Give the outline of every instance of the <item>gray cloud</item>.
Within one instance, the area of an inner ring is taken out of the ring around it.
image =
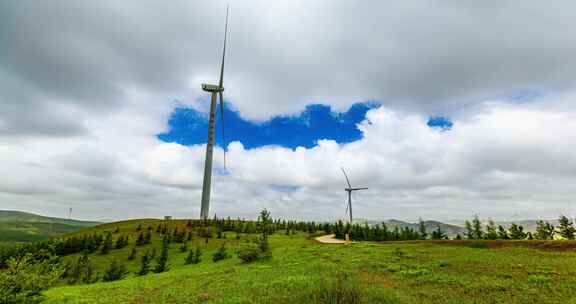
[[[574,89],[576,73],[573,2],[560,0],[553,5],[539,1],[427,1],[403,2],[283,1],[245,1],[232,3],[230,50],[226,76],[226,98],[244,117],[258,121],[279,114],[292,114],[315,101],[343,110],[356,101],[374,100],[382,102],[387,110],[373,110],[361,127],[364,140],[343,146],[327,141],[312,149],[288,150],[270,147],[247,151],[237,144],[231,146],[230,175],[214,177],[214,208],[219,215],[250,216],[258,207],[273,207],[277,215],[310,218],[338,218],[341,210],[334,208],[343,200],[341,179],[336,162],[349,166],[355,181],[375,190],[358,195],[358,214],[386,217],[408,217],[427,209],[430,216],[448,219],[478,212],[491,216],[509,215],[522,210],[525,216],[549,215],[568,210],[576,162],[567,143],[574,142]],[[71,205],[92,217],[157,216],[165,211],[186,217],[197,212],[204,146],[183,147],[159,142],[153,135],[163,132],[170,112],[176,104],[202,108],[199,83],[216,81],[222,40],[225,1],[101,1],[95,2],[61,1],[42,2],[25,0],[0,2],[0,157],[3,173],[0,177],[0,207],[42,211],[56,215],[60,207]],[[455,130],[442,134],[429,130],[424,123],[431,112],[454,116]],[[505,97],[525,89],[543,93],[524,105]],[[278,190],[278,185],[295,191]]]

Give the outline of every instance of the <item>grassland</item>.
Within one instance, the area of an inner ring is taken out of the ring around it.
[[[545,248],[552,248],[528,241],[509,243],[513,246],[501,246],[489,241],[463,242],[433,242],[429,241],[376,243],[362,242],[349,245],[330,245],[317,243],[304,233],[287,236],[281,231],[271,236],[272,260],[243,265],[237,257],[215,263],[211,260],[212,253],[224,242],[231,252],[255,235],[242,235],[240,240],[235,240],[235,233],[228,233],[227,239],[211,239],[207,245],[197,237],[190,243],[191,247],[201,246],[204,251],[202,262],[196,265],[184,265],[185,253],[180,252],[177,244],[172,244],[169,259],[171,271],[139,277],[131,274],[127,278],[117,282],[69,286],[58,286],[45,292],[47,303],[347,303],[351,302],[364,303],[576,303],[576,254],[570,250],[549,250],[526,248],[532,244]],[[89,256],[100,272],[114,259],[126,262],[131,246],[104,255],[94,254]],[[157,220],[144,221],[131,221],[89,228],[86,232],[119,228],[121,233],[134,233],[137,225],[157,225]],[[138,269],[139,258],[127,264],[131,273]],[[160,239],[156,234],[148,248],[160,245]],[[333,299],[348,297],[348,301],[339,301]],[[74,260],[77,256],[69,256],[65,259]],[[147,248],[139,248],[139,255]]]
[[[99,224],[96,222],[81,221],[48,217],[17,211],[10,211],[0,210],[0,241],[24,242],[44,240],[57,236],[73,232]]]

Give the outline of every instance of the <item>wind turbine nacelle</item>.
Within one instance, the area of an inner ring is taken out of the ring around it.
[[[217,85],[206,84],[202,84],[202,88],[204,91],[213,92],[220,92],[224,90],[224,88]]]

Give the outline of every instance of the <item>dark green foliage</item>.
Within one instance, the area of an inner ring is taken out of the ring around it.
[[[126,269],[125,265],[115,260],[113,260],[110,264],[109,266],[104,273],[103,278],[102,276],[103,281],[107,282],[119,280],[123,278],[127,275],[128,271]]]
[[[156,264],[153,270],[153,272],[158,273],[160,273],[168,270],[168,263],[167,265],[168,259],[168,250],[169,246],[168,245],[169,243],[165,241],[163,244],[161,253],[160,254],[156,260]]]
[[[217,239],[222,239],[222,228],[223,227],[219,226],[217,228]]]
[[[73,264],[67,274],[68,279],[68,283],[73,284],[79,282],[86,284],[94,283],[94,282],[98,281],[98,276],[94,273],[94,269],[93,265],[88,256],[88,252],[84,252],[77,260],[75,264]]]
[[[121,235],[123,236],[119,236],[116,241],[115,246],[116,249],[121,249],[128,245],[129,243],[129,239],[128,235]]]
[[[507,240],[505,239],[510,239],[509,235],[507,231],[503,226],[499,225],[498,226],[498,239],[502,239]]]
[[[200,247],[197,247],[195,251],[191,249],[188,252],[188,254],[185,260],[185,264],[187,265],[190,264],[197,264],[200,262],[200,258],[202,254],[201,251]]]
[[[136,229],[136,231],[141,231],[142,228],[141,224],[139,224]]]
[[[527,235],[526,234],[523,230],[523,227],[514,223],[513,222],[511,226],[509,229],[509,233],[510,239],[514,239],[521,240],[525,239]]]
[[[143,233],[141,232],[140,232],[137,239],[135,243],[136,246],[141,246],[145,244],[145,238]]]
[[[484,235],[485,239],[492,240],[498,239],[498,233],[497,229],[493,220],[489,220],[487,225],[486,226],[486,234]]]
[[[136,247],[133,247],[131,250],[130,255],[129,253],[128,260],[130,261],[135,259],[137,252]]]
[[[229,255],[224,244],[223,244],[212,257],[213,262],[217,262],[221,260],[223,260],[229,258]]]
[[[144,255],[142,255],[141,259],[140,270],[136,273],[141,276],[148,274],[150,270],[150,262],[152,258],[152,256],[148,250]]]
[[[116,227],[114,231],[115,234],[120,232],[120,231],[119,227]]]
[[[423,240],[427,239],[427,234],[425,224],[421,218],[420,217],[419,222],[418,229],[419,237],[422,241]]]
[[[466,220],[465,223],[466,234],[465,232],[466,239],[472,239],[474,238],[474,234],[472,225],[470,221]]]
[[[455,240],[461,240],[462,238],[460,234],[457,234],[455,238]]]
[[[536,233],[535,234],[535,238],[541,240],[552,240],[554,236],[554,231],[555,229],[553,225],[549,223],[542,220],[539,220],[537,223]]]
[[[570,219],[563,215],[561,215],[559,219],[558,233],[564,238],[569,240],[573,240],[575,237],[576,229],[574,226],[574,224]]]
[[[10,258],[7,262],[7,269],[0,272],[0,303],[39,303],[42,299],[41,292],[56,283],[64,272],[63,267],[55,263],[55,261],[48,260],[41,262],[36,262],[32,255],[28,254],[18,258]]]
[[[192,233],[193,232],[189,231],[187,233],[186,241],[192,241]]]
[[[102,254],[108,254],[112,248],[112,235],[111,233],[107,233],[102,245],[100,252]]]
[[[244,263],[250,263],[259,260],[262,256],[262,252],[259,246],[255,244],[251,243],[252,244],[245,245],[241,248],[238,251],[238,256],[242,261]]]
[[[433,231],[431,235],[431,238],[437,240],[443,239],[447,239],[448,237],[445,232],[441,229],[440,225],[438,225],[436,230]]]
[[[483,239],[484,234],[483,232],[481,223],[477,215],[476,214],[474,218],[472,221],[472,239],[478,240]]]
[[[152,237],[152,233],[149,231],[147,232],[146,233],[144,239],[144,244],[150,244],[151,242]]]
[[[180,251],[182,252],[186,252],[188,251],[188,247],[187,243],[183,243],[180,247]]]

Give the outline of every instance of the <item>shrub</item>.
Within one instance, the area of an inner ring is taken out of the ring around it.
[[[119,280],[125,277],[128,273],[124,264],[122,264],[114,260],[111,263],[104,273],[103,277],[103,281],[107,282]]]
[[[227,251],[226,250],[225,245],[222,245],[218,250],[213,256],[212,258],[213,262],[217,262],[221,260],[223,260],[229,258],[229,255]]]
[[[195,251],[191,249],[190,249],[188,254],[185,260],[185,263],[186,265],[191,264],[198,264],[200,261],[201,252],[200,247],[197,247],[197,248]]]
[[[153,268],[153,272],[158,273],[160,273],[168,270],[168,263],[167,265],[168,257],[168,243],[165,242],[162,249],[161,253],[157,259],[157,263],[154,269]]]
[[[23,257],[17,258],[11,258],[6,261],[7,269],[0,272],[0,301],[3,303],[39,303],[42,299],[41,292],[56,283],[64,271],[61,266],[54,264],[49,261],[45,261],[40,263],[34,263],[31,255],[28,254]]]
[[[242,261],[244,263],[250,263],[258,260],[261,256],[261,251],[259,247],[254,244],[250,244],[243,247],[238,251],[238,256]]]
[[[141,276],[144,275],[146,275],[150,270],[150,265],[151,256],[149,252],[147,251],[141,258],[141,265],[140,269],[137,274]]]

